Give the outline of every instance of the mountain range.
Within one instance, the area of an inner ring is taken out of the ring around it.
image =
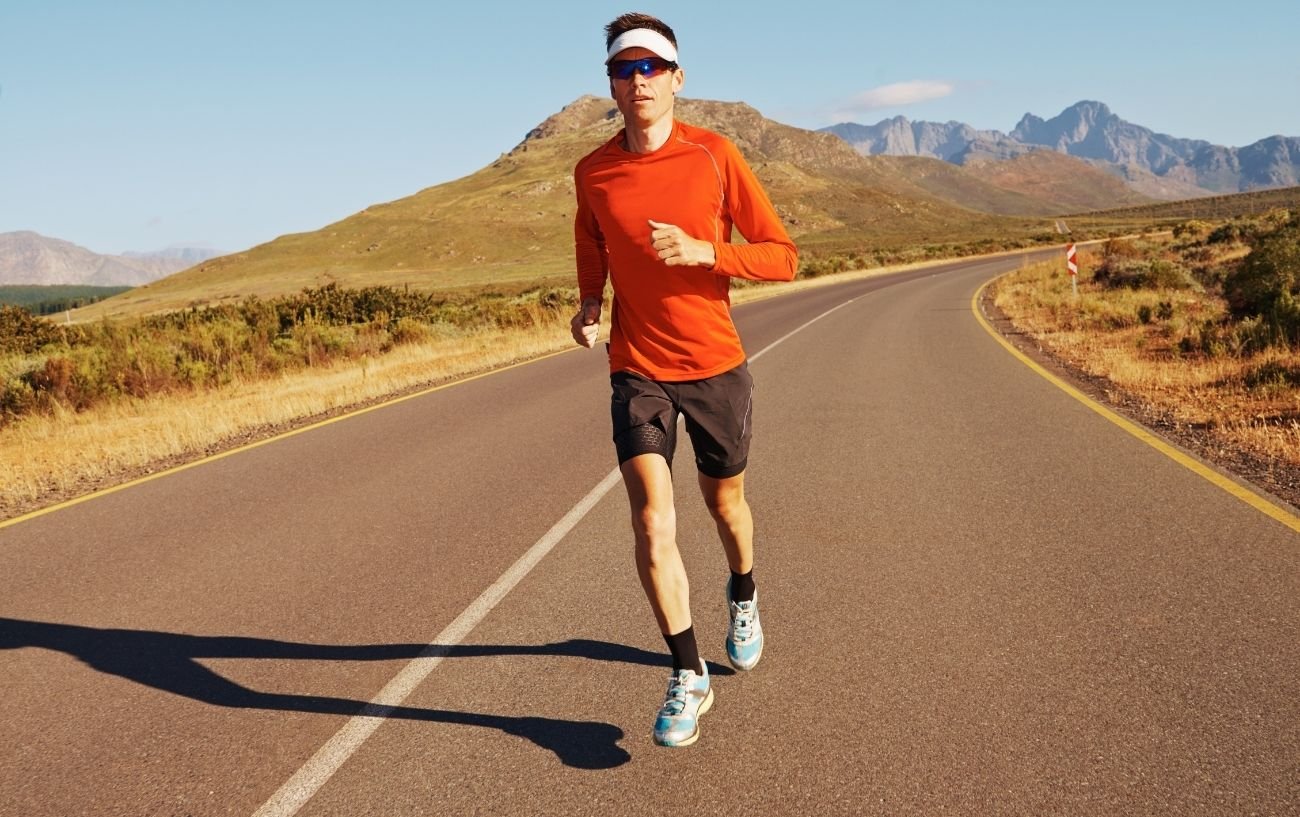
[[[221,254],[217,251],[205,248],[175,247],[153,252],[128,252],[121,255],[104,255],[64,240],[48,237],[29,231],[0,233],[0,285],[43,285],[138,286],[161,278]]]
[[[1269,136],[1243,148],[1224,147],[1202,140],[1173,137],[1124,120],[1099,101],[1080,101],[1047,121],[1028,112],[1008,135],[995,130],[978,130],[961,122],[913,122],[900,116],[869,126],[848,122],[821,129],[841,137],[863,155],[927,156],[960,165],[1006,160],[1045,149],[1080,158],[1119,177],[1137,191],[1155,198],[1170,199],[1300,185],[1300,137]]]

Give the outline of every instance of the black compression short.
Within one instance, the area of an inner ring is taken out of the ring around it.
[[[733,476],[745,471],[752,430],[752,380],[745,362],[736,368],[707,379],[679,382],[654,381],[626,371],[611,374],[613,436],[620,464],[635,456],[648,453],[661,454],[671,466],[675,446],[678,414],[685,415],[686,430],[692,441],[698,471],[717,480]]]

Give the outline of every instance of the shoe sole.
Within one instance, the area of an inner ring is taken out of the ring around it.
[[[663,742],[656,738],[654,740],[654,744],[668,748],[683,748],[694,744],[698,739],[700,735],[699,718],[709,710],[713,702],[714,695],[711,686],[707,695],[697,712],[697,723],[695,731],[687,738],[678,742]]]

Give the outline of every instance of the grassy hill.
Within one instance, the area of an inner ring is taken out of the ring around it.
[[[372,207],[313,232],[287,235],[244,252],[220,257],[75,313],[76,319],[165,311],[256,296],[265,298],[332,283],[351,288],[379,284],[442,291],[486,286],[505,287],[572,277],[573,168],[578,159],[615,134],[622,122],[609,99],[582,97],[535,128],[519,145],[477,173]],[[676,110],[681,120],[717,130],[735,141],[767,189],[790,232],[804,252],[819,253],[891,249],[927,244],[968,242],[991,237],[1016,238],[1052,229],[1043,216],[1069,210],[1068,199],[1029,170],[995,177],[927,158],[860,156],[838,137],[775,123],[742,103],[681,99]],[[1118,194],[1097,193],[1084,201],[1093,206],[1130,201]]]
[[[1158,203],[1121,208],[1077,213],[1069,217],[1068,224],[1073,228],[1085,228],[1094,230],[1121,229],[1136,224],[1156,225],[1173,223],[1191,219],[1215,220],[1232,218],[1275,210],[1300,211],[1300,186],[1217,196],[1202,197],[1180,201]]]

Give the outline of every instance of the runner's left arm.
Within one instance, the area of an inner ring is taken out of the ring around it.
[[[726,236],[714,243],[715,257],[714,272],[732,277],[764,281],[792,281],[798,269],[797,251],[761,184],[736,147],[728,142],[721,171],[724,176],[726,203],[732,221],[748,244],[731,244]]]

